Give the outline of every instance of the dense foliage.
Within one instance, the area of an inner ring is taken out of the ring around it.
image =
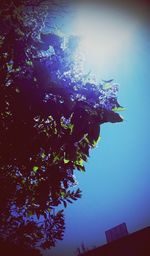
[[[81,191],[71,189],[76,183],[73,170],[85,171],[84,164],[89,155],[89,150],[96,145],[100,135],[100,124],[107,122],[119,122],[123,120],[116,112],[120,107],[117,101],[117,86],[112,81],[95,84],[89,77],[80,73],[77,67],[80,63],[75,63],[74,58],[77,53],[79,39],[72,36],[66,39],[62,36],[53,33],[43,34],[42,29],[46,16],[46,5],[42,6],[40,12],[30,7],[37,5],[39,1],[10,1],[0,2],[0,24],[1,28],[0,35],[0,193],[1,197],[0,204],[0,237],[5,241],[9,240],[16,244],[20,244],[28,248],[36,246],[47,248],[54,246],[57,239],[63,239],[64,227],[64,221],[63,210],[56,210],[61,203],[64,207],[81,196]]]

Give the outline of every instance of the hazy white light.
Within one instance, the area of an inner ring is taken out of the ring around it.
[[[122,58],[129,48],[131,44],[133,33],[132,24],[126,21],[124,17],[119,16],[119,18],[116,18],[115,15],[110,14],[110,12],[105,11],[98,14],[98,11],[95,16],[92,12],[90,16],[90,11],[84,13],[81,11],[79,11],[75,21],[74,30],[74,34],[81,38],[79,49],[78,49],[80,53],[84,55],[86,64],[87,67],[93,71],[98,69],[101,70],[112,67],[118,64],[118,61]]]

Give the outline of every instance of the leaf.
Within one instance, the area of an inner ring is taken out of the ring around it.
[[[43,160],[46,156],[47,155],[43,152],[41,155],[41,156]]]
[[[68,159],[64,159],[64,163],[66,164],[69,163],[70,160]]]
[[[123,120],[123,118],[117,113],[106,109],[102,109],[100,112],[100,118],[99,120],[100,124],[107,122],[115,123],[118,122],[122,122]]]
[[[86,172],[85,171],[85,167],[80,165],[76,165],[77,169],[80,171]]]
[[[106,82],[105,84],[104,82],[103,89],[106,90],[112,88],[112,84],[110,82]]]
[[[111,112],[108,116],[108,121],[112,123],[121,122],[123,121],[123,117],[122,117],[117,113],[111,111]]]
[[[73,184],[75,181],[76,180],[72,177],[68,177],[68,178]]]
[[[32,61],[28,61],[25,63],[29,66],[32,66],[33,64],[33,62]]]
[[[93,141],[93,145],[91,146],[95,147],[101,138],[101,136],[99,136],[98,139]]]
[[[63,201],[64,206],[66,209],[67,205],[66,201]]]
[[[36,172],[38,171],[39,167],[38,166],[34,166],[33,168],[33,172],[37,173]]]
[[[64,198],[66,194],[63,190],[61,193],[62,198],[63,197]]]
[[[27,215],[29,216],[27,217],[31,217],[33,214],[32,210],[31,212],[30,210]]]
[[[66,199],[67,201],[68,202],[72,204],[73,203],[70,199]]]
[[[64,212],[64,210],[59,210],[61,211],[58,211],[57,215],[62,217]]]
[[[121,106],[117,107],[112,108],[112,111],[117,112],[126,110],[125,109],[125,108]]]
[[[79,166],[82,166],[83,168],[83,160],[81,159],[76,161],[75,160],[75,164]]]

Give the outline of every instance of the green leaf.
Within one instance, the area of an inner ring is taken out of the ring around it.
[[[70,160],[66,159],[64,159],[64,163],[66,164],[69,163]]]
[[[33,169],[34,172],[36,173],[38,171],[39,167],[38,166],[34,166]]]
[[[66,195],[66,193],[62,191],[61,194],[62,197],[64,198]]]
[[[43,153],[41,155],[42,159],[44,159],[46,155],[47,154]]]
[[[121,107],[114,107],[112,110],[112,111],[117,112],[126,110],[124,109],[126,108],[119,106]]]
[[[103,88],[105,90],[112,88],[112,84],[110,83],[104,83]]]
[[[75,164],[83,167],[84,163],[83,165],[83,160],[81,159],[76,161],[75,160]]]
[[[33,66],[33,62],[31,61],[26,61],[26,64],[29,66]]]
[[[24,183],[26,182],[24,178],[21,182],[23,183],[21,184],[26,184]]]
[[[101,136],[99,136],[98,139],[93,141],[92,146],[95,147],[101,138]]]

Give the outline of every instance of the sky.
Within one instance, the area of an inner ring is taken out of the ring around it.
[[[74,172],[78,181],[78,186],[82,191],[82,198],[70,205],[65,209],[66,230],[63,241],[57,243],[56,248],[44,252],[43,256],[74,256],[77,248],[84,242],[85,247],[90,249],[95,246],[99,246],[106,243],[105,231],[121,223],[126,222],[129,233],[136,231],[150,225],[150,203],[149,199],[150,191],[150,118],[149,108],[150,84],[150,53],[149,44],[150,34],[148,13],[150,9],[144,0],[141,4],[133,1],[120,4],[112,1],[105,5],[101,3],[97,5],[88,4],[76,5],[72,7],[75,11],[71,16],[72,22],[66,24],[66,32],[68,24],[68,31],[72,31],[86,39],[83,43],[91,38],[90,33],[96,34],[95,41],[91,41],[84,47],[86,56],[86,65],[85,69],[93,71],[98,79],[109,79],[113,78],[119,85],[119,92],[118,96],[119,102],[126,109],[120,114],[125,118],[123,123],[110,124],[106,123],[101,126],[101,139],[96,148],[91,150],[90,157],[86,165],[86,173]],[[65,13],[64,22],[69,18]]]

